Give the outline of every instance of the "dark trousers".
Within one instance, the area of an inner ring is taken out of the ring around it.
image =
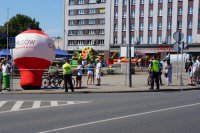
[[[151,89],[155,88],[154,87],[154,80],[156,83],[157,89],[159,89],[159,73],[157,72],[153,72],[152,76],[151,85]]]
[[[74,92],[74,90],[72,82],[72,76],[70,75],[64,75],[64,82],[65,88],[65,92],[68,92],[68,84],[69,84],[72,92]]]
[[[162,84],[162,72],[159,72],[159,82],[161,86]]]

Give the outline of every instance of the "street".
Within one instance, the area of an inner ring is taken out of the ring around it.
[[[59,133],[137,133],[186,133],[190,132],[195,133],[200,133],[200,127],[199,125],[200,121],[200,90],[192,90],[190,91],[179,91],[151,92],[129,93],[101,93],[93,94],[95,93],[87,94],[2,94],[0,97],[0,132],[3,133],[50,133],[54,132]]]

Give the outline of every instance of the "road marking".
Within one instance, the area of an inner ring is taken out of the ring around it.
[[[56,101],[51,101],[51,106],[57,106],[58,104],[58,102]]]
[[[8,102],[6,101],[0,101],[0,107],[1,107],[6,103]]]
[[[16,111],[20,110],[21,107],[24,101],[17,101],[14,105],[10,111]]]
[[[80,124],[69,126],[68,126],[61,128],[54,129],[40,132],[37,133],[47,133],[59,131],[73,128],[85,126],[95,124],[106,122],[116,120],[128,118],[138,116],[144,115],[151,114],[159,112],[168,111],[178,109],[187,107],[196,106],[200,105],[200,103],[193,103],[195,104],[191,104],[179,106],[168,108],[157,110],[151,111],[140,113],[128,115],[125,116],[115,117],[107,119],[96,121],[86,123]]]
[[[33,104],[32,108],[39,108],[41,104],[41,101],[34,101]]]
[[[28,100],[26,101],[0,101],[0,109],[3,108],[5,107],[3,106],[7,106],[4,104],[11,102],[15,102],[13,106],[9,109],[8,109],[5,111],[0,111],[0,114],[4,113],[8,113],[12,112],[21,111],[31,110],[45,108],[56,107],[70,105],[81,104],[85,103],[89,103],[92,101],[32,101]],[[23,108],[23,103],[25,103],[28,102],[29,104],[33,104],[31,108]],[[42,106],[40,105],[44,102],[48,102],[51,104],[48,106]]]

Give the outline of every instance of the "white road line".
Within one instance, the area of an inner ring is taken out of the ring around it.
[[[11,109],[10,111],[16,111],[20,110],[21,107],[24,101],[17,101]]]
[[[86,123],[74,125],[72,126],[68,126],[61,128],[54,129],[40,132],[37,133],[47,133],[59,131],[73,128],[85,126],[94,124],[106,122],[116,120],[128,118],[138,116],[144,115],[151,114],[159,112],[168,111],[178,109],[187,107],[196,106],[200,105],[200,103],[193,103],[195,104],[191,104],[179,106],[168,108],[157,110],[151,111],[140,113],[128,115],[124,116],[116,117],[108,119],[107,119],[96,121]]]
[[[1,107],[6,103],[8,102],[6,101],[0,101],[0,107]]]
[[[34,101],[33,104],[32,108],[40,108],[41,102],[42,101]]]
[[[58,101],[51,101],[51,106],[57,106],[58,105]]]

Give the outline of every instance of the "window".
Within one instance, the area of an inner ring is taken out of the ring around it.
[[[131,0],[131,4],[134,5],[135,5],[136,1],[137,0]]]
[[[96,9],[94,8],[90,9],[89,10],[89,14],[95,14],[96,13]]]
[[[69,25],[74,25],[74,20],[69,20]]]
[[[122,27],[122,31],[126,31],[126,24],[123,24]]]
[[[178,15],[182,15],[182,7],[179,7],[178,10]]]
[[[192,20],[189,20],[188,23],[188,29],[192,29]]]
[[[126,44],[126,37],[124,36],[122,36],[122,44]]]
[[[118,6],[118,0],[113,1],[115,2],[115,6]]]
[[[158,16],[162,16],[162,9],[159,9],[158,12]]]
[[[149,24],[148,30],[152,30],[153,29],[153,25],[154,24],[150,23]]]
[[[177,22],[177,29],[182,29],[182,21],[180,20],[178,21]]]
[[[99,13],[105,13],[105,8],[100,8],[99,11]]]
[[[167,29],[170,30],[172,29],[172,24],[173,23],[169,22],[167,24]]]
[[[84,40],[77,40],[77,45],[84,45]]]
[[[192,35],[188,35],[187,37],[187,41],[188,43],[192,43]]]
[[[91,35],[92,35],[96,34],[94,29],[90,29],[92,30],[88,30],[88,34]]]
[[[163,3],[163,0],[158,0],[158,3]]]
[[[117,38],[118,37],[114,37],[114,44],[117,44],[118,43]]]
[[[193,14],[193,7],[189,7],[189,11],[188,12],[189,14]]]
[[[168,16],[172,16],[172,8],[168,8]]]
[[[144,17],[144,10],[140,10],[140,17]]]
[[[123,11],[123,15],[122,18],[126,18],[126,11]]]
[[[105,24],[105,19],[103,18],[101,19],[99,19],[99,24]]]
[[[68,35],[70,36],[75,35],[75,31],[73,30],[68,30]]]
[[[149,17],[153,17],[153,10],[151,8],[149,12]]]
[[[69,10],[69,16],[75,15],[74,14],[74,10]]]
[[[158,25],[158,30],[162,30],[162,22],[159,22]]]
[[[73,40],[69,40],[68,43],[68,45],[72,45],[71,46],[75,45],[74,41]]]
[[[74,5],[74,0],[69,0],[69,5]]]
[[[96,0],[89,0],[89,3],[96,3]]]
[[[140,4],[144,4],[144,0],[140,0]]]
[[[170,44],[171,42],[171,36],[167,36],[167,44]]]
[[[152,4],[154,3],[154,0],[149,0],[149,3]]]
[[[135,18],[135,11],[132,11],[131,14],[131,18]]]
[[[98,40],[99,44],[100,45],[104,45],[104,40]]]
[[[119,12],[115,11],[114,16],[115,19],[118,19],[118,13]]]
[[[152,36],[148,36],[148,44],[152,44]]]
[[[90,25],[95,24],[96,24],[96,20],[94,19],[88,19],[88,24],[92,24]]]
[[[117,31],[118,29],[118,24],[114,24],[114,30]]]
[[[85,10],[83,9],[78,9],[78,13],[76,14],[85,14]]]
[[[135,44],[134,37],[135,36],[131,36],[131,44]]]
[[[78,24],[80,25],[84,25],[85,23],[85,21],[83,20],[78,20]]]
[[[99,34],[104,35],[105,33],[104,29],[100,29],[99,32]]]
[[[139,43],[142,44],[143,42],[143,36],[140,36],[139,39]]]
[[[84,0],[78,0],[78,4],[84,4]]]
[[[77,35],[83,35],[83,30],[77,30]]]
[[[162,44],[162,37],[160,36],[158,36],[157,41],[158,44]]]
[[[123,0],[123,5],[127,5],[127,0]]]
[[[174,1],[172,0],[168,0],[169,3],[172,3]]]
[[[129,30],[134,31],[135,29],[135,24],[131,24],[131,29]]]
[[[144,26],[143,23],[140,23],[140,31],[143,31]]]

